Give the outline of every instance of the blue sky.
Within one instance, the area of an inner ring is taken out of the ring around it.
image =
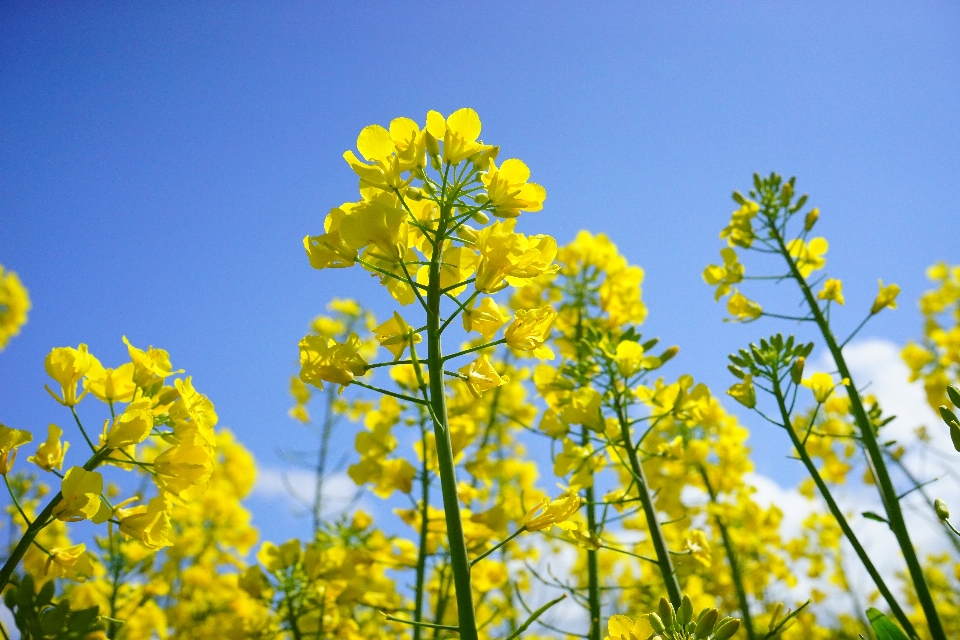
[[[960,108],[960,8],[951,3],[760,2],[459,4],[445,3],[5,3],[0,8],[0,264],[19,273],[34,299],[30,323],[0,356],[0,421],[41,434],[49,422],[68,419],[44,392],[43,357],[51,347],[85,342],[105,364],[119,364],[126,354],[120,337],[165,348],[216,405],[220,416],[269,468],[281,465],[276,450],[308,445],[307,433],[287,418],[287,378],[295,369],[297,341],[330,297],[354,293],[384,317],[394,308],[362,271],[320,272],[309,269],[300,239],[320,231],[326,210],[356,197],[356,179],[341,158],[365,124],[472,106],[484,120],[483,140],[501,145],[503,157],[522,157],[549,195],[543,212],[523,216],[522,230],[569,241],[580,227],[609,234],[630,260],[647,270],[643,294],[651,313],[643,330],[683,349],[666,375],[690,372],[719,391],[730,384],[724,357],[753,338],[793,327],[780,324],[729,325],[699,275],[722,246],[717,236],[733,207],[729,192],[748,189],[753,171],[793,174],[823,214],[817,231],[829,239],[828,269],[845,283],[847,307],[837,318],[840,328],[853,328],[875,295],[877,277],[902,286],[901,309],[878,317],[862,335],[903,342],[921,330],[915,299],[927,287],[923,269],[936,259],[960,263]],[[753,437],[758,470],[790,484],[800,471],[783,463],[786,442],[758,425]],[[277,504],[255,499],[251,503],[267,535],[306,530],[306,521],[273,514]]]

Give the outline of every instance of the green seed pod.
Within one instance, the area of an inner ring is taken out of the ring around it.
[[[950,516],[949,509],[946,503],[940,499],[936,499],[934,505],[935,511],[939,519],[944,521],[948,520]]]
[[[478,223],[482,225],[489,223],[490,219],[486,213],[482,211],[477,211],[472,214],[471,218]]]
[[[682,601],[679,611],[679,618],[684,626],[692,620],[693,612],[692,603],[688,596],[684,595]]]
[[[719,615],[718,609],[709,609],[700,619],[695,629],[694,636],[697,640],[705,639],[708,638],[715,628]]]
[[[714,640],[727,640],[730,638],[739,630],[741,622],[739,619],[733,619],[727,618],[718,625],[714,634]]]

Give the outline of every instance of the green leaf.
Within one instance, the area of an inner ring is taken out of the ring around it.
[[[862,512],[862,516],[868,519],[884,523],[889,525],[888,520],[881,516],[875,513],[870,511]]]
[[[899,627],[881,612],[874,608],[870,608],[866,612],[872,628],[876,635],[878,640],[910,640]]]

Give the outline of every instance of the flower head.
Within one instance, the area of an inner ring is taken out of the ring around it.
[[[22,326],[27,322],[27,315],[31,308],[31,304],[27,290],[22,284],[16,273],[6,270],[0,264],[0,350],[3,350],[11,337],[18,335]]]
[[[61,387],[62,396],[58,396],[52,391],[48,390],[58,402],[69,407],[75,406],[83,397],[85,393],[77,397],[76,390],[77,384],[86,374],[97,360],[89,354],[86,344],[80,344],[78,348],[66,347],[53,348],[44,361],[46,371]]]
[[[530,172],[526,165],[518,159],[507,159],[499,169],[491,159],[489,170],[480,176],[486,188],[489,201],[494,207],[494,215],[504,218],[514,218],[519,216],[522,211],[533,212],[541,210],[547,193],[544,188],[538,184],[529,182]]]
[[[842,291],[842,283],[840,280],[831,278],[825,281],[822,289],[818,294],[818,299],[834,301],[841,305],[844,305],[845,301]]]
[[[411,344],[419,344],[422,340],[421,336],[413,331],[409,324],[395,311],[393,317],[375,328],[374,333],[378,342],[392,353],[395,361],[400,359],[407,348]]]
[[[487,355],[482,355],[474,361],[458,370],[459,373],[465,376],[465,381],[469,390],[474,397],[479,398],[483,392],[497,387],[509,382],[509,378],[504,376],[500,376],[490,362]]]
[[[48,436],[45,442],[39,446],[35,455],[28,458],[28,461],[32,462],[45,471],[50,471],[54,469],[62,469],[64,457],[70,445],[67,442],[61,443],[60,438],[64,432],[57,425],[51,424],[48,427]]]
[[[528,310],[520,309],[516,311],[514,322],[509,325],[505,331],[504,338],[509,346],[520,351],[532,351],[535,357],[542,359],[552,359],[555,355],[545,343],[550,334],[551,327],[558,315],[552,306],[548,305],[537,309]]]
[[[16,458],[17,448],[22,445],[28,443],[32,440],[32,436],[29,432],[10,428],[0,424],[0,475],[6,475],[12,468]]]
[[[367,364],[357,351],[362,347],[357,333],[351,333],[345,342],[341,343],[319,336],[306,336],[300,342],[301,380],[322,389],[322,382],[325,381],[345,386],[351,383],[355,377],[365,374]]]
[[[106,512],[105,516],[109,517],[109,510],[100,498],[103,488],[103,479],[100,473],[86,470],[81,467],[71,467],[63,478],[61,485],[62,500],[53,508],[53,516],[62,521],[75,522],[87,519],[94,519],[103,508]]]
[[[572,530],[578,528],[575,523],[569,522],[570,518],[576,514],[579,509],[580,503],[579,495],[572,492],[554,501],[547,499],[529,511],[524,517],[522,523],[524,528],[528,531],[538,531],[554,525],[562,529]]]
[[[875,314],[887,307],[893,309],[897,309],[896,299],[900,292],[900,288],[897,284],[884,285],[882,280],[878,280],[879,284],[879,292],[871,308],[870,314]]]

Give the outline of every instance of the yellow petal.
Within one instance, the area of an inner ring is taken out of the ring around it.
[[[479,137],[481,130],[481,122],[479,116],[473,109],[467,108],[463,108],[456,111],[448,117],[446,122],[448,127],[466,140],[474,141]]]
[[[390,156],[395,150],[395,146],[390,134],[386,129],[379,125],[374,124],[366,127],[362,130],[357,140],[357,148],[364,157],[368,160],[384,160]]]

